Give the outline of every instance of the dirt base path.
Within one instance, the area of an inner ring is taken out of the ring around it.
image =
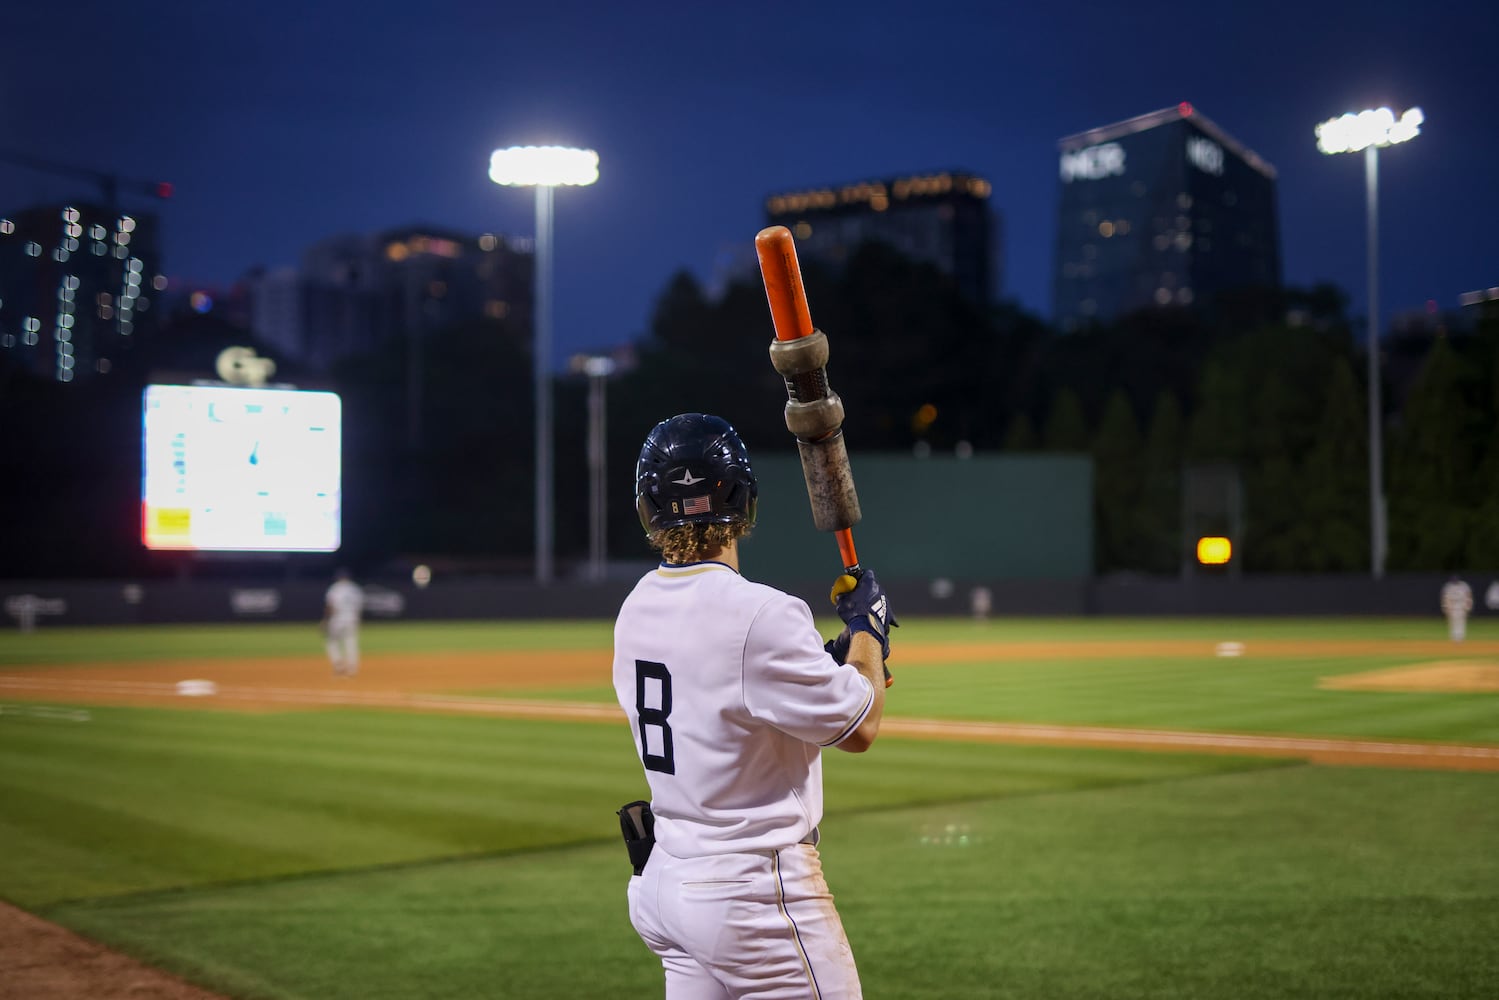
[[[226,1000],[219,994],[211,993],[174,976],[148,966],[7,904],[0,903],[0,1000]]]
[[[318,656],[121,663],[59,668],[12,668],[0,672],[0,711],[15,711],[3,702],[39,703],[152,705],[188,709],[287,711],[350,707],[576,721],[619,722],[619,709],[613,704],[506,697],[511,693],[609,684],[609,657],[596,651],[530,652],[501,653],[379,654],[366,657],[356,678],[334,677],[325,660]],[[1226,754],[1292,758],[1333,765],[1499,771],[1499,746],[1364,739],[903,718],[889,715],[881,728],[889,735],[920,739]],[[1109,657],[1210,655],[1214,644],[1194,640],[1146,643],[991,644],[929,645],[902,652],[916,671],[920,660],[947,662],[969,658]],[[1239,655],[1346,654],[1395,651],[1421,657],[1452,648],[1443,642],[1368,643],[1348,642],[1257,643]],[[1430,680],[1436,691],[1456,677],[1448,671]],[[1474,644],[1464,652],[1489,653],[1486,648]]]

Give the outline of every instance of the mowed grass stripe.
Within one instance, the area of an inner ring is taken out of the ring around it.
[[[183,625],[40,628],[29,634],[0,629],[0,666],[73,665],[86,663],[308,655],[322,655],[323,639],[314,620],[303,623],[268,623],[233,625]],[[472,622],[403,622],[372,620],[361,629],[361,648],[368,653],[608,649],[612,639],[612,623],[600,621],[562,622]]]
[[[1434,613],[1430,619],[1212,618],[1058,618],[998,619],[978,623],[964,618],[909,618],[895,635],[897,646],[1018,642],[1202,641],[1206,653],[1221,640],[1253,644],[1254,640],[1305,640],[1310,644],[1335,641],[1405,641],[1438,642],[1446,637],[1442,620]],[[64,665],[97,662],[321,654],[322,642],[314,621],[299,623],[70,627],[43,626],[29,634],[0,629],[0,665]],[[608,650],[612,641],[612,623],[606,620],[568,621],[476,621],[420,622],[370,620],[362,631],[362,645],[370,653],[505,650]],[[1499,619],[1477,618],[1470,623],[1470,643],[1499,641]],[[817,621],[824,634],[836,632],[841,623],[824,616]]]
[[[624,727],[348,712],[272,716],[97,708],[88,724],[5,719],[0,732],[0,894],[24,905],[55,899],[540,846],[599,837],[600,820],[644,785]],[[34,863],[49,852],[70,863],[56,869]],[[93,854],[99,862],[77,866],[77,858]]]
[[[985,664],[926,665],[903,673],[896,667],[897,684],[887,699],[889,715],[1244,732],[1296,733],[1499,743],[1499,699],[1494,694],[1335,691],[1319,688],[1320,678],[1398,663],[1400,659],[1340,658],[1159,660],[1001,661]]]
[[[260,715],[111,708],[93,710],[90,723],[2,717],[0,737],[0,895],[27,906],[67,899],[523,849],[618,837],[614,809],[646,792],[627,726],[354,711]],[[882,768],[850,769],[851,756],[830,753],[829,781],[852,778],[829,796],[829,809],[850,810],[1173,777],[1264,764],[1258,761],[1182,756],[1154,760],[1147,755],[1039,748],[1009,756],[1007,769],[987,771],[972,761],[993,761],[993,748],[951,745],[935,748],[893,739],[881,749]]]
[[[869,994],[917,1000],[1119,998],[1443,997],[1485,999],[1499,975],[1499,857],[1477,831],[1499,828],[1499,777],[1290,767],[870,811],[839,813],[824,823],[823,860]],[[598,998],[661,991],[660,967],[630,930],[623,895],[628,876],[622,846],[611,843],[540,854],[66,905],[46,915],[238,996],[283,998],[508,996]],[[1008,771],[1019,751],[990,747],[972,773]],[[911,764],[941,767],[947,762],[925,745]],[[838,781],[879,764],[851,758]]]

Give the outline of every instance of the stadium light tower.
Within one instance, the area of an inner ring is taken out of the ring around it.
[[[1397,118],[1391,109],[1383,107],[1344,115],[1318,124],[1315,129],[1318,149],[1326,155],[1365,151],[1367,249],[1369,428],[1369,477],[1371,528],[1371,569],[1374,580],[1384,576],[1387,534],[1382,484],[1382,438],[1380,426],[1380,380],[1378,346],[1378,152],[1378,148],[1408,141],[1419,134],[1425,118],[1420,108],[1410,108]]]
[[[537,583],[549,583],[553,577],[552,445],[552,403],[550,365],[552,346],[552,248],[553,188],[559,185],[591,186],[598,178],[598,156],[596,151],[556,146],[526,146],[497,149],[492,153],[489,174],[491,181],[505,186],[530,186],[535,188],[536,231],[535,244],[533,372],[535,396],[536,451],[535,472],[535,576]]]

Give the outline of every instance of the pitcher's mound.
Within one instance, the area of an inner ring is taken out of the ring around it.
[[[1377,690],[1423,692],[1480,692],[1499,693],[1499,664],[1485,661],[1447,660],[1323,678],[1318,686],[1325,689],[1350,690]]]

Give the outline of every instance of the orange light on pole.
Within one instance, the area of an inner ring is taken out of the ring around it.
[[[1198,539],[1196,550],[1197,560],[1201,565],[1225,565],[1230,561],[1232,554],[1232,544],[1228,538],[1219,536],[1206,536]]]

